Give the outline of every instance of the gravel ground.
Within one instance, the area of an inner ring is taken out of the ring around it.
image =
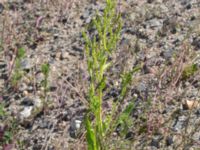
[[[0,38],[1,42],[0,47],[0,101],[5,105],[6,115],[0,117],[0,141],[2,140],[1,133],[5,130],[12,130],[13,134],[11,144],[1,145],[0,149],[13,147],[9,149],[47,150],[86,149],[84,139],[85,131],[82,123],[87,106],[86,93],[87,93],[88,77],[84,54],[84,45],[82,34],[84,28],[92,19],[97,11],[102,12],[105,5],[102,0],[24,0],[10,0],[0,1]],[[131,114],[132,124],[125,136],[118,135],[120,128],[116,128],[116,132],[108,143],[117,149],[160,149],[167,150],[178,149],[193,150],[200,149],[200,80],[199,68],[200,64],[200,0],[119,0],[118,9],[122,13],[123,25],[121,35],[116,54],[113,58],[114,65],[110,70],[108,87],[115,86],[108,89],[104,99],[105,107],[110,108],[110,103],[119,95],[117,83],[120,71],[130,69],[138,65],[142,65],[142,69],[134,75],[134,79],[123,105],[127,105],[134,98],[135,108]],[[16,52],[22,46],[26,51],[26,55],[21,62],[21,66],[24,72],[24,76],[19,82],[16,88],[11,87],[10,81]],[[44,88],[40,85],[44,78],[40,68],[43,63],[49,63],[50,71],[48,81],[50,90],[44,99]],[[195,72],[188,75],[187,70],[188,66],[197,68]]]

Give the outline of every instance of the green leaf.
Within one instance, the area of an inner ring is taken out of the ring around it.
[[[21,58],[20,59],[24,57],[25,55],[25,49],[23,48],[19,48],[17,54],[17,58]]]
[[[0,117],[3,117],[5,114],[4,106],[1,104],[0,105]]]
[[[198,71],[198,67],[197,64],[192,64],[187,66],[186,66],[183,71],[182,75],[182,79],[185,80],[194,75],[195,72]]]
[[[42,65],[41,68],[42,73],[46,76],[49,74],[50,69],[49,64],[46,63]]]
[[[85,121],[87,133],[86,132],[86,136],[88,144],[88,150],[97,150],[96,139],[94,131],[90,122],[88,118],[88,116],[87,116]]]
[[[135,103],[131,102],[120,115],[117,122],[117,125],[120,124],[122,129],[122,133],[120,134],[126,134],[126,131],[127,133],[129,127],[132,125],[132,121],[130,117],[130,115],[132,111],[134,108],[134,104]]]
[[[8,142],[12,141],[12,137],[13,137],[12,133],[9,131],[5,131],[3,139],[6,143],[10,143]]]

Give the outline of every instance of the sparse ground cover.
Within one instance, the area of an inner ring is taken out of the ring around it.
[[[0,1],[0,149],[7,150],[13,149],[22,150],[32,149],[37,150],[94,149],[118,149],[122,150],[149,149],[200,149],[200,76],[199,72],[200,62],[200,2],[196,0],[136,0],[116,1],[116,5],[112,5],[114,0],[25,0]],[[84,39],[83,30],[87,33]]]

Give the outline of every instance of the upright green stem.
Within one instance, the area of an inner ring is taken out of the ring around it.
[[[119,19],[117,23],[116,21],[118,17],[115,13],[115,0],[106,0],[106,7],[103,16],[97,16],[93,21],[93,25],[98,32],[98,41],[95,37],[91,39],[86,33],[82,33],[85,39],[86,44],[85,45],[87,61],[89,75],[90,75],[89,100],[90,105],[89,112],[86,116],[86,124],[87,134],[88,150],[100,150],[105,149],[103,144],[105,131],[104,126],[102,105],[103,93],[106,83],[105,77],[104,76],[106,72],[110,65],[107,60],[110,55],[111,55],[113,50],[116,46],[116,45],[121,27],[121,23]],[[91,114],[94,118],[94,120],[89,119]],[[91,122],[94,121],[94,123]]]

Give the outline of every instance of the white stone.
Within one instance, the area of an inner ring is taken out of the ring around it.
[[[20,117],[23,118],[27,118],[31,116],[31,111],[32,113],[33,106],[27,106],[29,107],[25,107],[23,111],[20,112]]]
[[[79,120],[75,120],[75,125],[76,129],[79,129],[81,125],[81,121]]]

